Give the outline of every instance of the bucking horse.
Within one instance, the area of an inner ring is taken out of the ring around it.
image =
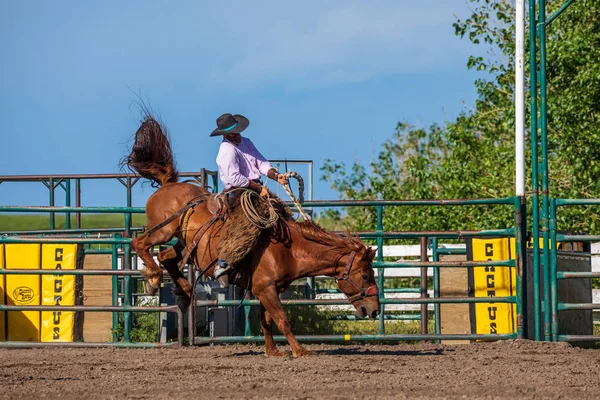
[[[380,311],[379,295],[372,264],[376,252],[349,232],[343,236],[326,230],[311,221],[295,221],[284,203],[271,200],[271,204],[279,217],[272,227],[263,229],[254,248],[237,267],[232,283],[250,291],[260,302],[261,327],[263,331],[267,356],[278,356],[287,354],[278,350],[273,339],[272,321],[290,344],[293,358],[314,354],[299,344],[293,333],[279,297],[295,280],[306,277],[327,276],[335,278],[340,289],[355,308],[359,317],[375,319]],[[177,244],[160,252],[157,257],[173,280],[179,304],[183,311],[190,305],[193,288],[180,270],[185,263],[192,264],[203,274],[212,278],[224,221],[227,217],[227,196],[215,194],[194,183],[179,181],[168,133],[165,127],[146,110],[129,155],[121,161],[129,168],[159,187],[148,199],[146,205],[146,230],[131,241],[131,247],[146,264],[143,273],[147,292],[157,293],[163,273],[150,252],[153,247],[177,238]]]

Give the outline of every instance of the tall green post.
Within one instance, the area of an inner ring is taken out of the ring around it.
[[[551,217],[549,187],[548,145],[547,100],[547,28],[560,14],[572,4],[574,0],[568,0],[550,17],[546,19],[546,0],[538,0],[537,21],[536,17],[536,0],[529,0],[530,32],[530,72],[532,157],[533,199],[534,273],[534,305],[536,309],[534,313],[536,332],[536,341],[539,337],[538,328],[541,321],[540,312],[544,312],[544,340],[549,341],[559,333],[553,331],[553,301],[552,290],[557,290],[552,288],[555,277],[551,276],[554,271],[551,258],[551,245],[555,247],[555,243],[550,241],[550,225]],[[543,308],[539,307],[539,289],[540,279],[539,272],[540,263],[544,270]],[[542,212],[539,216],[539,189],[538,176],[541,171],[542,181]],[[539,260],[539,235],[540,221],[541,225],[543,244],[543,256],[541,264]],[[537,138],[538,127],[541,135],[541,162],[538,167]],[[536,37],[539,37],[539,64],[536,58]],[[539,121],[537,111],[537,84],[539,80]]]
[[[546,63],[546,32],[545,28],[546,16],[546,0],[540,0],[538,10],[538,32],[540,44],[540,66],[539,70],[540,74],[540,128],[542,152],[541,156],[542,190],[542,214],[541,216],[543,244],[543,260],[542,264],[544,269],[544,339],[551,342],[551,310],[550,303],[551,299],[550,294],[550,255],[549,232],[549,217],[548,158],[547,112],[547,100]]]
[[[538,151],[538,126],[537,93],[537,55],[536,47],[537,45],[536,0],[529,0],[529,32],[530,36],[529,40],[530,62],[530,116],[532,167],[532,220],[533,248],[532,260],[533,274],[533,308],[534,332],[529,334],[537,341],[541,341],[541,318],[540,289],[539,224],[539,192]]]
[[[382,301],[385,297],[384,280],[384,268],[380,267],[378,270],[378,282],[380,303],[379,328],[378,334],[385,334],[385,324],[384,319],[385,307]],[[383,262],[383,205],[376,205],[377,225],[377,244],[378,248],[377,259],[378,262]]]

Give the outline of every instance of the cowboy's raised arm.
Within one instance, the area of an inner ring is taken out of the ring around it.
[[[284,174],[280,174],[262,154],[258,150],[255,146],[252,141],[248,139],[249,142],[252,148],[253,154],[257,161],[257,165],[260,173],[277,182],[282,185],[288,184],[288,178]]]

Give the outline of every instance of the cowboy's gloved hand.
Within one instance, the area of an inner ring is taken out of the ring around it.
[[[289,183],[289,181],[288,177],[284,174],[278,174],[277,179],[278,183],[282,185],[285,185]]]
[[[260,192],[260,196],[265,198],[269,198],[270,196],[268,189],[264,186],[263,185]]]

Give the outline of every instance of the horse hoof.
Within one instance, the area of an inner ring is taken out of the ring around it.
[[[186,313],[191,303],[191,301],[189,297],[185,296],[177,296],[176,299],[176,303],[180,310],[184,313]]]
[[[144,281],[143,285],[144,287],[144,294],[152,296],[156,295],[157,291],[158,291],[159,287],[154,285],[151,283],[147,281]]]
[[[300,351],[293,355],[294,358],[298,358],[311,356],[315,356],[316,354],[315,352],[308,350],[304,350],[304,349]]]

